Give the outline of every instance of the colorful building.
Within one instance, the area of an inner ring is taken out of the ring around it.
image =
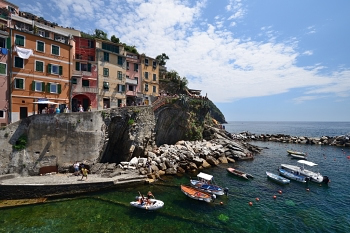
[[[129,52],[126,52],[126,59],[127,63],[126,68],[126,104],[127,106],[138,105],[142,105],[143,103],[143,96],[141,92],[141,78],[140,59],[140,55]]]
[[[141,57],[141,61],[142,83],[142,87],[141,91],[143,95],[143,100],[146,105],[150,104],[156,100],[156,99],[159,95],[159,67],[158,62],[156,59],[148,57],[142,53]]]
[[[14,122],[34,114],[40,114],[45,107],[52,112],[57,108],[63,111],[64,107],[69,104],[70,98],[70,88],[71,66],[73,54],[71,44],[73,43],[71,35],[55,27],[55,24],[44,20],[26,12],[20,12],[19,15],[12,15],[9,32],[11,40],[10,47],[9,66],[13,72],[10,75],[10,86],[11,122]]]
[[[99,90],[98,97],[98,109],[118,107],[126,105],[126,90],[125,86],[126,76],[126,58],[124,55],[124,47],[120,44],[114,43],[110,41],[102,40],[97,39],[96,42],[96,55],[98,70],[98,86]]]
[[[71,79],[72,87],[72,111],[78,111],[79,106],[81,105],[86,112],[91,104],[91,110],[95,110],[98,109],[98,79],[97,81],[98,74],[96,56],[96,44],[95,40],[86,38],[78,37],[74,37],[75,43],[75,53],[73,59],[73,64],[72,81]]]

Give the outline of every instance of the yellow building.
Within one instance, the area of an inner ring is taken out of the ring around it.
[[[141,58],[141,66],[142,82],[142,86],[141,90],[143,94],[144,103],[147,105],[153,103],[159,95],[159,65],[157,60],[153,58],[148,57],[142,53]]]
[[[124,48],[121,44],[117,44],[109,41],[96,39],[96,53],[98,72],[98,86],[99,90],[98,97],[98,109],[118,107],[126,105],[126,90],[125,86],[126,78],[126,58],[124,54]]]

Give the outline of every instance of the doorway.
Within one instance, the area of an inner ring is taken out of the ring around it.
[[[26,107],[20,107],[20,119],[22,119],[28,117],[28,108]]]

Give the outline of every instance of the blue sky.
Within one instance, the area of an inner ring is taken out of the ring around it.
[[[174,70],[189,80],[189,88],[202,90],[203,95],[207,94],[223,113],[228,121],[350,121],[350,0],[339,0],[335,2],[323,0],[295,0],[291,1],[265,0],[139,0],[12,0],[20,9],[43,17],[62,26],[68,26],[92,34],[96,28],[100,29],[108,33],[108,37],[114,35],[127,44],[136,46],[139,52],[151,57],[166,53],[170,58],[167,63],[168,70]]]

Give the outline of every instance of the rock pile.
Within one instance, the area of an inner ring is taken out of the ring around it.
[[[267,141],[287,143],[312,144],[310,145],[324,145],[337,146],[350,147],[350,135],[344,135],[332,137],[328,136],[316,137],[296,136],[292,136],[283,134],[263,134],[257,135],[247,132],[243,132],[239,134],[231,134],[231,138],[246,141],[256,140],[259,141]]]

